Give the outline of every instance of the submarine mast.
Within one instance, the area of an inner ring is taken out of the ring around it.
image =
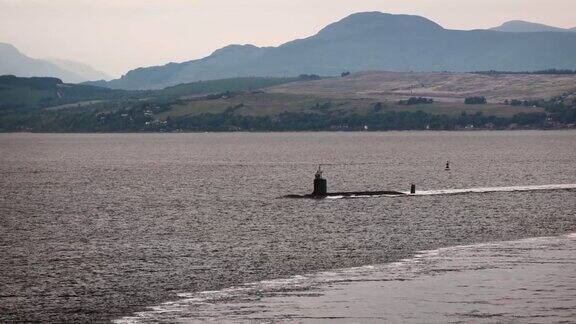
[[[314,187],[313,191],[312,196],[317,197],[322,197],[327,196],[327,183],[326,179],[323,178],[322,175],[321,165],[319,165],[318,169],[315,175],[314,183]]]

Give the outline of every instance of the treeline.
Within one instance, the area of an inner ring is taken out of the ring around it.
[[[431,98],[419,97],[410,97],[409,99],[405,100],[400,100],[399,99],[398,104],[403,105],[408,105],[427,104],[431,104],[435,101]]]
[[[569,75],[576,74],[576,70],[564,69],[544,69],[546,70],[530,71],[499,71],[495,70],[483,71],[478,71],[472,72],[475,74],[493,75],[510,74],[523,74],[546,75]]]
[[[0,112],[0,131],[65,132],[166,132],[189,131],[197,132],[206,131],[349,131],[364,130],[375,131],[398,130],[452,130],[476,128],[482,129],[533,128],[560,128],[576,124],[576,99],[567,95],[547,100],[508,100],[508,104],[513,105],[534,106],[544,108],[545,112],[521,113],[511,117],[503,117],[487,116],[480,112],[473,114],[463,112],[459,115],[431,114],[424,111],[391,111],[386,109],[382,103],[375,103],[367,113],[361,114],[334,109],[332,102],[318,103],[310,108],[310,112],[284,113],[274,116],[249,116],[241,114],[243,104],[232,105],[222,113],[208,113],[199,115],[171,117],[161,121],[157,116],[180,102],[172,100],[132,101],[128,104],[121,102],[96,104],[89,109],[39,110],[28,110],[17,113]],[[226,97],[234,96],[234,92],[224,92],[213,96]],[[420,104],[428,99],[416,97],[413,101]]]
[[[485,97],[481,96],[477,96],[473,97],[466,97],[464,103],[468,105],[486,104],[487,103],[487,99]]]
[[[544,108],[549,114],[550,121],[561,124],[576,124],[576,97],[567,98],[562,96],[556,97],[549,100],[537,100],[529,102],[533,106]]]
[[[515,99],[509,100],[505,100],[503,104],[514,106],[539,107],[544,109],[548,114],[549,121],[554,123],[563,124],[576,124],[576,97],[570,97],[565,95],[552,98],[548,100],[541,99],[529,100],[519,100]]]
[[[198,132],[205,131],[301,131],[367,130],[374,131],[399,130],[453,130],[467,128],[505,129],[512,126],[523,128],[546,128],[548,115],[544,113],[521,113],[510,118],[486,116],[480,112],[473,114],[463,113],[457,116],[435,115],[420,111],[375,111],[364,115],[333,112],[329,113],[285,113],[275,116],[247,116],[236,113],[240,107],[234,106],[219,114],[204,114],[193,116],[170,117],[163,121],[154,120],[153,116],[155,112],[143,107],[136,109],[121,109],[112,112],[70,113],[63,114],[54,112],[34,113],[26,115],[15,115],[8,119],[0,119],[0,131],[71,132],[165,132],[188,131]]]
[[[399,105],[414,105],[429,104],[433,104],[434,102],[435,101],[431,98],[419,97],[410,97],[409,99],[401,100],[397,101]],[[473,97],[469,97],[465,98],[464,103],[468,105],[487,104],[487,100],[485,97],[481,96],[475,96]]]
[[[348,115],[341,115],[335,114],[325,115],[310,113],[284,113],[274,117],[267,116],[263,117],[258,117],[227,114],[205,114],[192,117],[187,116],[170,118],[156,130],[177,131],[295,131],[371,130],[375,131],[398,130],[453,130],[467,128],[483,128],[504,129],[513,124],[519,127],[543,127],[546,119],[546,113],[526,113],[518,114],[511,118],[506,118],[484,115],[480,112],[471,115],[464,113],[458,116],[434,115],[422,111],[410,112],[388,111],[383,113],[372,113],[365,115],[352,114]]]

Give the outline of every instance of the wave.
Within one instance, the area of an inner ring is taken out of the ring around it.
[[[539,191],[568,190],[572,190],[576,189],[576,184],[548,184],[546,185],[537,185],[515,186],[489,187],[464,188],[456,189],[419,190],[412,194],[408,191],[400,191],[399,194],[366,195],[359,194],[345,195],[334,195],[325,197],[328,199],[347,199],[364,198],[387,197],[404,197],[421,196],[444,195],[454,195],[480,193],[505,192]]]
[[[528,191],[558,190],[565,190],[576,189],[576,184],[549,184],[547,185],[538,185],[516,186],[490,187],[467,188],[463,189],[447,189],[433,190],[417,191],[414,195],[418,196],[421,195],[447,195],[452,194],[475,193],[503,192]],[[408,194],[410,192],[404,192]]]
[[[477,309],[482,307],[476,304],[498,299],[499,289],[497,282],[490,282],[500,278],[505,271],[512,269],[522,286],[519,290],[526,289],[538,292],[554,286],[562,296],[562,279],[548,279],[557,282],[541,282],[529,277],[538,274],[553,278],[549,273],[555,272],[557,268],[541,268],[537,271],[527,271],[531,266],[556,264],[569,265],[570,269],[563,268],[560,273],[576,273],[576,262],[570,263],[576,253],[576,233],[554,237],[542,237],[510,241],[448,247],[418,252],[412,257],[391,263],[339,269],[293,276],[288,278],[260,281],[214,291],[181,293],[178,300],[168,302],[114,321],[116,323],[187,322],[212,320],[221,321],[277,321],[345,318],[350,321],[377,320],[393,320],[392,313],[413,314],[417,322],[446,322],[446,312],[437,314],[438,318],[428,317],[418,318],[416,314],[422,311],[427,317],[425,302],[432,303],[431,309],[439,308],[434,303],[434,298],[447,299],[438,301],[445,311],[450,310],[453,302],[458,311],[452,315],[460,319],[470,320],[475,318]],[[401,309],[382,307],[383,302],[388,306],[398,302],[396,297],[403,299],[417,298],[422,295],[424,299],[413,303],[423,309],[402,305]],[[523,294],[521,298],[506,300],[509,305],[519,304],[517,312],[522,313],[529,302]],[[443,284],[420,291],[435,277],[441,278]],[[471,298],[472,314],[458,313],[467,310],[466,298]],[[479,274],[492,273],[487,271],[497,271],[495,275],[479,281]],[[494,285],[491,297],[486,287],[487,283]],[[496,312],[487,306],[484,315]],[[553,315],[563,314],[556,306]],[[567,286],[565,291],[574,291],[576,287]],[[569,302],[576,302],[576,296],[571,296]],[[530,292],[541,297],[541,293]],[[450,301],[451,295],[458,297]],[[386,309],[385,318],[381,310]],[[507,317],[497,317],[501,321]]]

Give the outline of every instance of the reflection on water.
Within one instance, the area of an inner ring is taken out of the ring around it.
[[[576,316],[576,234],[557,237],[549,237],[445,248],[421,252],[415,257],[388,264],[334,270],[334,271],[300,275],[285,279],[263,281],[217,291],[181,294],[179,300],[165,303],[128,317],[116,320],[117,323],[224,321],[247,322],[259,321],[272,322],[315,322],[319,321],[342,322],[411,322],[415,323],[478,322],[526,322],[535,323],[572,322]]]
[[[0,321],[89,322],[117,319],[178,298],[180,294],[218,290],[254,282],[374,264],[384,265],[412,257],[419,251],[459,245],[576,233],[574,190],[545,190],[362,199],[309,200],[275,199],[283,195],[309,193],[318,164],[330,164],[323,168],[329,191],[407,190],[413,182],[419,191],[453,188],[500,187],[576,183],[576,131],[526,132],[424,132],[350,133],[201,134],[0,134]],[[450,171],[444,170],[446,160],[450,160]]]

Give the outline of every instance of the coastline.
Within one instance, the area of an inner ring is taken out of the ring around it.
[[[41,131],[37,132],[31,131],[0,131],[0,134],[221,134],[248,133],[261,134],[276,133],[280,134],[287,133],[336,133],[340,134],[345,133],[405,133],[409,132],[422,133],[464,133],[487,132],[519,132],[540,131],[544,132],[563,131],[572,131],[576,130],[576,125],[571,127],[549,128],[526,128],[504,129],[477,128],[469,129],[453,129],[437,130],[413,129],[391,130],[288,130],[258,131],[243,130],[217,131],[128,131],[121,131],[115,132],[111,131],[103,132],[88,131],[84,132],[58,131]]]

